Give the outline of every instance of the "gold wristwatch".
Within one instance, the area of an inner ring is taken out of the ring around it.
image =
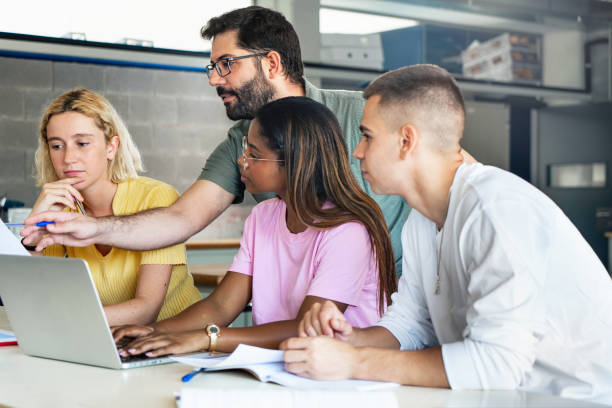
[[[220,329],[216,324],[210,323],[204,328],[206,332],[209,337],[209,346],[208,351],[210,352],[214,352],[216,348],[218,338],[220,335]]]

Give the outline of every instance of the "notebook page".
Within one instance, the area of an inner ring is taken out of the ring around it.
[[[172,357],[173,360],[196,367],[211,369],[222,369],[243,368],[249,365],[266,363],[283,362],[283,351],[277,350],[273,350],[240,344],[232,354],[220,357],[218,356],[198,358],[194,357]]]
[[[224,357],[206,357],[202,358],[188,357],[172,357],[173,360],[196,367],[204,368],[208,371],[217,371],[227,369],[243,369],[250,372],[263,382],[272,382],[289,387],[299,389],[359,390],[365,391],[395,387],[399,385],[395,383],[357,380],[323,381],[310,379],[298,376],[284,370],[283,351],[277,350],[272,350],[240,344],[231,355]]]

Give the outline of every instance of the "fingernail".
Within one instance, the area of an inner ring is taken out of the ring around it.
[[[148,352],[144,354],[148,357],[152,357],[153,353],[152,352]]]
[[[136,351],[136,350],[132,348],[133,349],[128,349],[128,352],[131,353],[135,353]]]

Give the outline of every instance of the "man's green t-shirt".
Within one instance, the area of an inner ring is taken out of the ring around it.
[[[380,195],[375,194],[362,176],[359,160],[352,157],[352,153],[359,142],[361,135],[359,127],[365,102],[361,92],[355,91],[333,90],[323,90],[315,87],[306,80],[305,87],[306,96],[327,106],[336,116],[343,130],[348,151],[351,169],[361,188],[377,202],[381,209],[390,232],[394,254],[397,274],[401,276],[401,231],[410,210],[409,206],[400,196]],[[251,120],[241,120],[229,129],[227,139],[220,143],[208,158],[199,178],[213,182],[236,196],[234,203],[241,203],[244,197],[245,186],[240,180],[239,166],[236,160],[241,153],[241,146],[242,136],[247,135]],[[259,202],[272,197],[274,194],[253,194],[254,199]]]

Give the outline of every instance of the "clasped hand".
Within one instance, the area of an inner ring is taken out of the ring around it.
[[[285,350],[284,357],[286,370],[300,376],[308,377],[320,380],[335,380],[352,378],[357,360],[356,348],[349,344],[353,336],[353,328],[333,302],[327,300],[324,304],[316,303],[304,315],[298,326],[299,337],[288,339],[281,343],[279,348]]]

